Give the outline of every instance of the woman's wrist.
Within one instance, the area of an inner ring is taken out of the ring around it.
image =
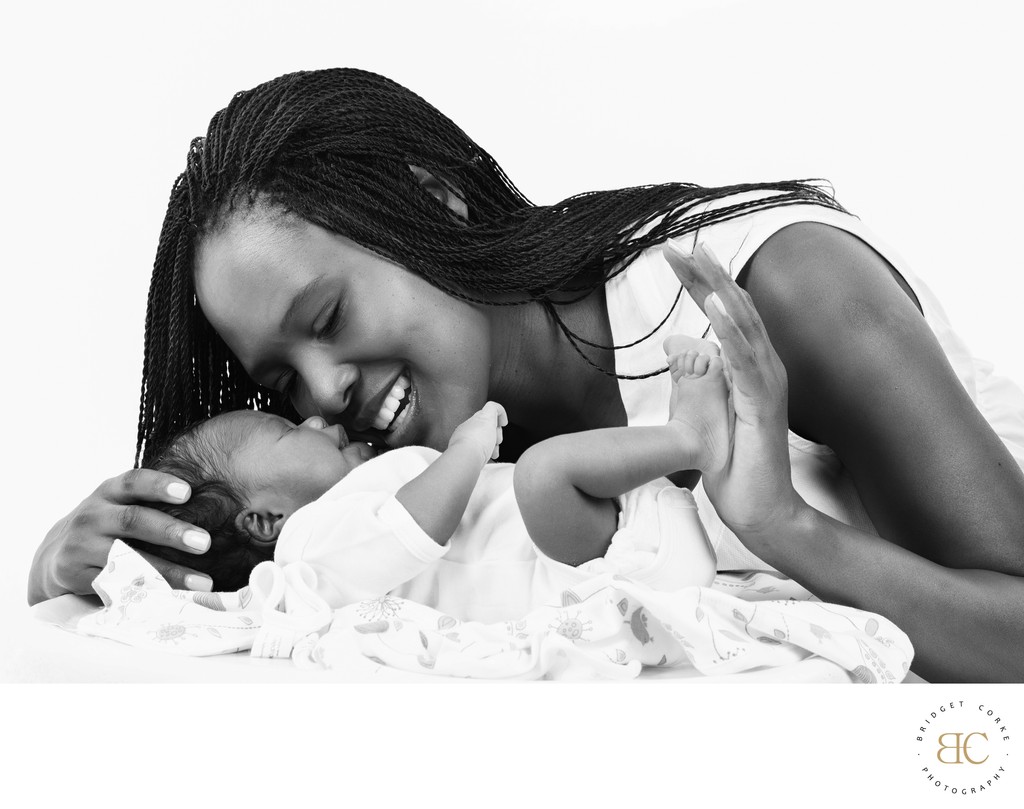
[[[766,562],[775,566],[780,557],[784,559],[803,538],[813,537],[819,530],[820,521],[824,516],[821,512],[809,505],[800,495],[793,491],[792,496],[784,502],[779,502],[755,524],[739,525],[726,522],[727,526],[748,549]]]

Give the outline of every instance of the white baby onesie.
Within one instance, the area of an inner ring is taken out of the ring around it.
[[[660,590],[711,584],[716,562],[691,493],[662,478],[619,498],[619,524],[607,555],[574,568],[544,556],[530,540],[513,493],[513,464],[486,464],[465,513],[450,541],[442,546],[429,537],[395,497],[397,490],[424,470],[440,453],[421,446],[393,450],[356,468],[318,500],[298,510],[285,524],[275,552],[275,561],[282,566],[302,559],[313,567],[318,579],[317,591],[333,608],[389,594],[413,600],[464,620],[487,622],[516,619],[545,604],[560,604],[563,590],[598,573],[615,572]]]

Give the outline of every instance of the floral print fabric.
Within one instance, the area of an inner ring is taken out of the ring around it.
[[[719,574],[710,587],[689,587],[671,592],[656,591],[618,575],[602,574],[562,592],[559,602],[543,606],[515,620],[487,624],[463,621],[413,601],[385,595],[329,612],[316,603],[309,571],[265,563],[256,569],[248,587],[234,593],[196,593],[173,590],[148,562],[124,543],[115,542],[106,566],[94,584],[105,607],[79,621],[78,631],[146,648],[190,655],[222,654],[252,649],[259,656],[287,656],[304,668],[343,669],[356,658],[407,671],[446,676],[497,679],[632,679],[646,667],[687,668],[704,675],[727,675],[793,664],[815,656],[833,662],[858,683],[898,683],[907,675],[914,651],[905,633],[881,616],[807,598],[807,592],[789,580],[770,573]]]

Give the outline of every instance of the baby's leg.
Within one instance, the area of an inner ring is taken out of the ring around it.
[[[673,385],[669,422],[661,426],[608,428],[557,436],[538,443],[526,451],[516,465],[514,478],[515,494],[530,538],[547,556],[574,566],[604,554],[617,527],[617,506],[612,499],[657,478],[685,469],[715,470],[728,456],[731,418],[728,403],[728,389],[721,359],[708,353],[717,350],[708,342],[672,337],[671,347],[681,349],[669,357]]]
[[[604,556],[617,526],[618,508],[612,497],[594,497],[576,484],[574,460],[561,451],[578,445],[583,432],[571,435],[544,441],[527,450],[516,464],[514,475],[514,490],[517,503],[531,540],[549,558],[573,566]]]
[[[728,458],[732,429],[732,415],[729,405],[729,383],[725,367],[716,346],[703,340],[676,336],[672,340],[671,347],[674,352],[667,357],[674,388],[671,395],[669,421],[685,429],[695,466],[704,471],[719,468]]]

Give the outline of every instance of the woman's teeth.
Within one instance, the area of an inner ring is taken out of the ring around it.
[[[403,374],[398,379],[392,389],[386,397],[372,425],[375,430],[384,431],[391,425],[400,409],[410,387],[411,383],[407,376]]]

